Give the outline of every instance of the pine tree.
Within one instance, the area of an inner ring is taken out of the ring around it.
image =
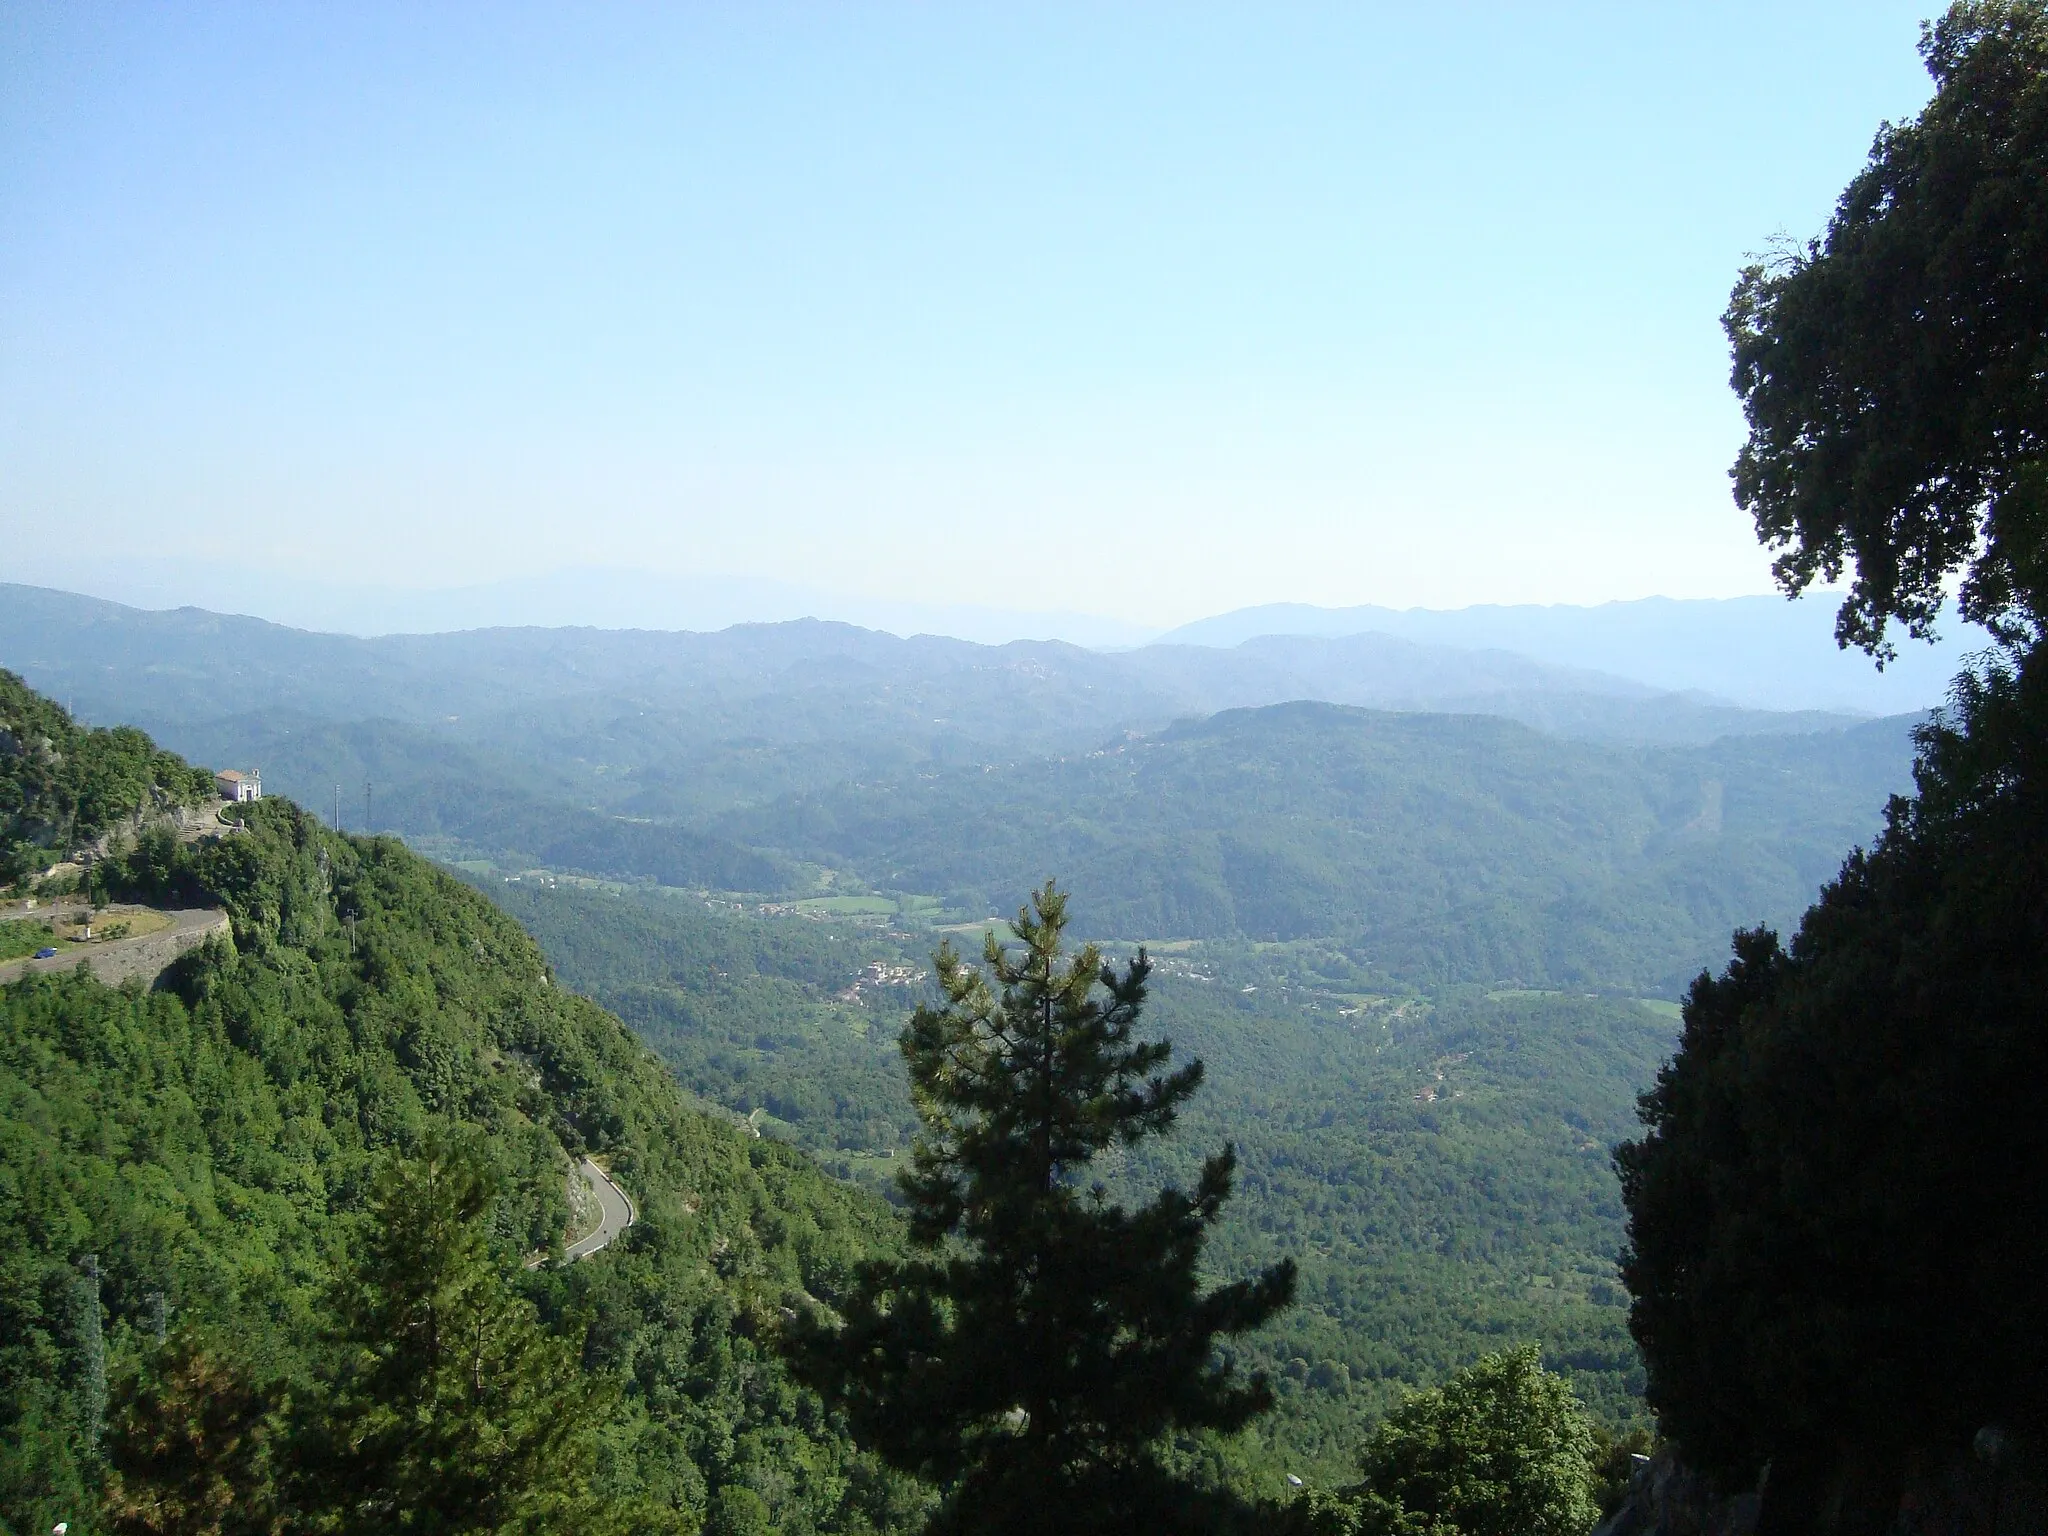
[[[1167,1073],[1170,1044],[1135,1040],[1150,965],[1143,952],[1119,974],[1092,944],[1065,958],[1066,896],[1048,881],[1013,925],[1022,947],[1013,955],[988,936],[983,973],[944,946],[934,960],[945,1005],[919,1008],[901,1038],[923,1131],[901,1183],[910,1207],[912,1256],[866,1266],[841,1326],[805,1329],[795,1344],[800,1371],[848,1413],[855,1435],[893,1465],[937,1483],[947,1496],[932,1529],[998,1533],[1210,1530],[1226,1525],[1234,1507],[1224,1496],[1176,1481],[1159,1461],[1160,1442],[1172,1431],[1235,1431],[1272,1404],[1269,1387],[1216,1359],[1215,1341],[1254,1329],[1291,1301],[1295,1266],[1286,1261],[1253,1278],[1202,1293],[1196,1271],[1203,1240],[1232,1189],[1233,1149],[1208,1158],[1192,1194],[1169,1188],[1130,1211],[1085,1177],[1097,1156],[1166,1132],[1203,1077],[1199,1061]]]
[[[534,1308],[511,1287],[504,1256],[493,1253],[487,1232],[493,1185],[489,1168],[472,1146],[439,1138],[421,1158],[388,1163],[372,1195],[370,1224],[334,1299],[347,1354],[341,1386],[326,1414],[325,1447],[311,1459],[302,1496],[342,1532],[496,1533],[557,1531],[588,1522],[597,1511],[592,1493],[602,1396],[567,1344],[543,1330]]]
[[[106,1527],[120,1536],[268,1536],[287,1527],[279,1502],[273,1467],[281,1428],[284,1384],[260,1382],[235,1355],[192,1333],[182,1332],[157,1349],[142,1370],[123,1382],[108,1441],[109,1474],[101,1512]]]

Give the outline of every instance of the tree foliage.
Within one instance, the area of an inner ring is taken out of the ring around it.
[[[604,1383],[586,1374],[569,1341],[542,1328],[534,1304],[511,1289],[509,1265],[494,1256],[488,1227],[496,1181],[488,1160],[460,1138],[443,1132],[431,1138],[417,1158],[388,1160],[370,1196],[366,1222],[332,1297],[342,1356],[335,1389],[322,1406],[312,1477],[329,1524],[339,1532],[508,1533],[561,1531],[613,1517],[596,1495],[597,1429],[610,1410]]]
[[[1631,1233],[1623,1274],[1636,1298],[1631,1321],[1649,1371],[1648,1395],[1665,1429],[1702,1465],[1745,1480],[1771,1460],[1775,1487],[1801,1459],[1822,1463],[1845,1440],[1899,1466],[1915,1448],[1962,1444],[1984,1423],[2048,1429],[2048,1322],[2038,1278],[2048,1260],[2048,1129],[2038,1108],[2048,1051],[2048,654],[2037,650],[2010,669],[1991,669],[1960,683],[1952,719],[1925,732],[1917,799],[1896,801],[1877,846],[1850,859],[1785,948],[1767,931],[1737,935],[1734,960],[1720,977],[1701,976],[1687,1000],[1682,1048],[1642,1104],[1646,1134],[1618,1154]]]
[[[30,690],[16,674],[0,669],[0,884],[12,883],[62,852],[74,841],[94,838],[127,819],[201,803],[213,795],[212,774],[192,768],[133,728],[95,729],[79,727],[64,709]]]
[[[1389,1414],[1368,1440],[1360,1459],[1364,1486],[1374,1498],[1440,1530],[1454,1530],[1464,1536],[1576,1536],[1591,1524],[1590,1464],[1595,1446],[1591,1426],[1566,1381],[1542,1368],[1536,1348],[1527,1346],[1486,1356],[1439,1387],[1417,1393]]]
[[[284,1389],[281,1384],[259,1382],[233,1349],[182,1329],[125,1379],[107,1438],[109,1473],[102,1503],[103,1518],[116,1536],[269,1536],[284,1529],[277,1483]]]
[[[824,1178],[802,1158],[691,1108],[649,1052],[609,1014],[554,985],[541,954],[509,918],[393,841],[338,837],[282,799],[248,806],[246,831],[108,861],[119,880],[227,908],[234,938],[188,955],[152,990],[106,987],[85,974],[31,976],[0,990],[0,1523],[15,1531],[81,1521],[118,1472],[130,1529],[209,1529],[204,1512],[278,1454],[269,1393],[299,1413],[347,1388],[324,1412],[376,1430],[374,1375],[327,1326],[333,1290],[355,1260],[386,1251],[354,1242],[391,1154],[417,1155],[448,1126],[489,1166],[492,1194],[477,1227],[507,1288],[466,1291],[492,1328],[503,1391],[485,1391],[478,1429],[513,1445],[544,1399],[522,1395],[514,1357],[547,1361],[602,1388],[592,1491],[616,1511],[663,1511],[686,1528],[744,1488],[785,1532],[875,1532],[914,1526],[925,1496],[854,1449],[815,1397],[792,1381],[767,1341],[783,1306],[839,1297],[860,1258],[891,1250],[901,1230],[879,1203]],[[587,1264],[520,1270],[521,1256],[555,1251],[564,1232],[570,1152],[604,1155],[642,1212],[628,1237]],[[114,1433],[138,1403],[167,1431],[110,1468],[90,1443],[77,1261],[96,1252]],[[252,1461],[213,1458],[184,1482],[146,1479],[242,1432]],[[410,1378],[445,1408],[455,1383],[445,1371]],[[497,1454],[449,1430],[449,1456]],[[170,1355],[152,1343],[158,1314],[170,1321]]]
[[[1487,1355],[1437,1387],[1414,1393],[1387,1415],[1367,1441],[1360,1457],[1361,1484],[1341,1495],[1308,1498],[1294,1518],[1317,1536],[1582,1536],[1598,1515],[1593,1496],[1597,1445],[1593,1427],[1565,1380],[1544,1370],[1533,1345]]]
[[[476,1139],[445,1128],[432,1133],[419,1158],[388,1157],[352,1236],[349,1260],[330,1289],[331,1348],[310,1380],[262,1383],[235,1341],[185,1331],[143,1357],[125,1383],[107,1445],[110,1470],[102,1506],[109,1525],[124,1536],[265,1536],[275,1532],[515,1533],[553,1531],[604,1522],[673,1531],[677,1522],[600,1496],[596,1462],[599,1430],[610,1409],[604,1382],[584,1371],[565,1338],[546,1329],[489,1238],[497,1177]]]
[[[2048,1429],[2048,1324],[2039,1277],[2048,1259],[2048,1132],[2039,1105],[2048,1059],[2048,584],[2048,7],[2036,0],[1955,4],[1922,41],[1937,95],[1915,122],[1881,132],[1868,169],[1846,190],[1826,240],[1775,269],[1745,273],[1729,322],[1752,433],[1735,475],[1788,588],[1856,569],[1840,635],[1881,653],[1887,621],[1924,633],[1958,570],[1965,612],[1993,626],[2005,646],[1957,681],[1949,711],[1918,733],[1917,796],[1893,801],[1874,847],[1852,854],[1786,946],[1769,930],[1738,932],[1726,971],[1697,978],[1686,1001],[1681,1049],[1640,1105],[1645,1134],[1616,1154],[1630,1221],[1624,1272],[1658,1421],[1694,1465],[1742,1485],[1770,1465],[1766,1517],[1786,1529],[1817,1523],[1829,1501],[1874,1527],[1896,1509],[1905,1468],[1960,1453],[1986,1424],[2037,1442]]]
[[[1963,571],[1962,611],[2010,640],[2037,633],[2048,610],[2048,7],[2039,0],[1964,0],[1925,30],[1921,50],[1937,90],[1917,119],[1880,130],[1866,167],[1843,192],[1824,238],[1743,271],[1725,320],[1750,433],[1733,471],[1738,502],[1753,515],[1760,540],[1779,551],[1775,574],[1789,593],[1854,572],[1837,628],[1841,641],[1885,654],[1887,623],[1900,620],[1913,636],[1930,633],[1954,573]]]
[[[1224,1518],[1228,1504],[1169,1475],[1158,1446],[1169,1431],[1235,1431],[1272,1403],[1268,1387],[1215,1357],[1215,1342],[1253,1330],[1290,1301],[1295,1269],[1285,1261],[1252,1278],[1202,1292],[1197,1271],[1203,1238],[1229,1195],[1235,1156],[1228,1147],[1205,1162],[1193,1193],[1169,1187],[1136,1211],[1111,1202],[1102,1185],[1084,1183],[1097,1159],[1165,1132],[1202,1080],[1199,1062],[1166,1072],[1169,1044],[1135,1039],[1150,967],[1142,954],[1119,974],[1092,945],[1065,956],[1066,898],[1048,882],[1014,923],[1022,948],[1010,955],[989,934],[982,973],[943,947],[936,963],[945,1006],[919,1008],[901,1041],[924,1128],[903,1183],[911,1214],[912,1257],[866,1266],[841,1327],[813,1330],[800,1340],[802,1370],[846,1409],[857,1437],[947,1491],[941,1529],[1066,1532],[1205,1528]]]

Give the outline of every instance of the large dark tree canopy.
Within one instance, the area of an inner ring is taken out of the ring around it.
[[[2048,1126],[2041,1086],[2048,1078],[2048,649],[1962,682],[1951,717],[1925,732],[1917,798],[1897,801],[1877,846],[1850,859],[1784,950],[1768,932],[1737,935],[1734,961],[1720,978],[1700,977],[1686,1003],[1683,1047],[1643,1102],[1646,1136],[1619,1151],[1631,1240],[1623,1266],[1659,1422],[1697,1464],[1747,1480],[1769,1461],[1773,1488],[1845,1446],[1861,1447],[1873,1467],[1897,1471],[1920,1450],[1950,1451],[1990,1424],[2043,1443],[2048,1427]]]
[[[1770,1467],[1761,1529],[1891,1530],[1911,1477],[1960,1464],[1974,1444],[2016,1445],[2032,1469],[2048,1444],[2048,1116],[2048,588],[2048,0],[1958,3],[1922,39],[1937,94],[1916,121],[1881,131],[1869,164],[1845,192],[1823,242],[1742,275],[1727,321],[1751,432],[1734,477],[1789,592],[1854,571],[1838,634],[1883,656],[1890,622],[1926,634],[1958,575],[1964,613],[1994,628],[2005,649],[1958,680],[1950,709],[1921,731],[1916,798],[1894,801],[1876,845],[1852,855],[1786,945],[1765,929],[1737,934],[1732,964],[1692,986],[1680,1050],[1641,1103],[1645,1134],[1617,1152],[1630,1222],[1623,1272],[1659,1424],[1694,1466],[1743,1484]]]
[[[1837,636],[1884,656],[1889,621],[1927,636],[1958,572],[1964,613],[2013,642],[2039,633],[2048,610],[2048,4],[2041,0],[1970,0],[1925,29],[1921,49],[1937,91],[1917,120],[1880,130],[1868,164],[1843,193],[1823,240],[1743,271],[1725,319],[1750,432],[1733,471],[1737,500],[1775,551],[1777,580],[1791,594],[1854,569]]]

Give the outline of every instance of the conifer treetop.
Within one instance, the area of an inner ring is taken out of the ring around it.
[[[1169,1043],[1136,1039],[1150,965],[1143,952],[1119,971],[1091,944],[1066,954],[1067,897],[1049,881],[1017,916],[1013,949],[989,934],[979,968],[945,946],[934,959],[942,1001],[918,1009],[901,1040],[923,1129],[902,1182],[911,1207],[913,1250],[907,1260],[867,1264],[843,1318],[800,1333],[794,1344],[801,1373],[847,1412],[858,1441],[945,1491],[934,1531],[1082,1533],[1136,1528],[1188,1532],[1226,1529],[1242,1512],[1228,1493],[1189,1484],[1165,1469],[1158,1451],[1170,1431],[1236,1431],[1273,1402],[1263,1378],[1241,1379],[1215,1343],[1256,1328],[1292,1300],[1292,1262],[1204,1293],[1197,1272],[1203,1241],[1230,1194],[1235,1155],[1229,1145],[1206,1160],[1192,1193],[1169,1187],[1132,1210],[1087,1176],[1098,1154],[1166,1132],[1203,1077],[1199,1062],[1168,1071]]]

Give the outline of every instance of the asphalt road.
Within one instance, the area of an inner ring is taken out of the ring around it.
[[[605,1248],[635,1220],[635,1211],[629,1198],[594,1162],[584,1157],[577,1169],[600,1202],[601,1218],[598,1229],[565,1250],[566,1259],[573,1261],[589,1257]]]
[[[30,972],[69,971],[85,960],[101,980],[113,984],[132,974],[151,979],[183,953],[199,944],[212,934],[231,930],[227,913],[214,909],[168,910],[172,923],[167,929],[129,939],[101,941],[86,945],[57,945],[60,954],[46,960],[24,959],[0,964],[0,984],[9,983]],[[61,909],[52,908],[50,913],[29,913],[29,917],[56,915]],[[119,922],[120,913],[112,912],[105,921]]]

